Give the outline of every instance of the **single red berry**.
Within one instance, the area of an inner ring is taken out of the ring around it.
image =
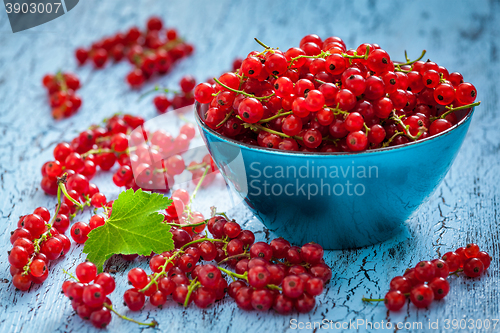
[[[248,281],[251,286],[258,289],[261,288],[265,287],[266,285],[270,283],[271,278],[271,274],[266,267],[262,266],[257,266],[250,268],[248,272]]]
[[[285,258],[286,255],[291,246],[289,242],[283,238],[275,238],[277,239],[273,239],[270,243],[270,245],[272,249],[273,257],[279,259]]]
[[[89,232],[91,231],[91,229],[88,224],[87,224],[83,222],[76,222],[71,228],[71,236],[76,243],[81,244],[85,243],[87,241]]]
[[[296,310],[300,313],[307,313],[311,311],[314,309],[315,303],[315,297],[311,296],[306,293],[304,293],[294,300],[294,306]]]
[[[178,284],[172,295],[173,300],[183,306],[186,299],[188,293],[188,289],[187,285],[183,284],[180,284],[179,286]],[[190,297],[188,303],[188,304],[192,302],[193,298]]]
[[[464,253],[467,258],[472,258],[477,257],[477,256],[480,251],[480,249],[478,245],[473,243],[469,243],[471,244],[467,244],[465,248]]]
[[[96,278],[97,274],[97,267],[91,262],[84,262],[79,264],[76,268],[75,272],[78,279],[81,283],[89,283],[93,281]]]
[[[302,246],[300,254],[301,254],[302,261],[303,261],[312,265],[319,263],[323,257],[324,251],[321,245],[314,243],[309,243]]]
[[[285,277],[282,284],[283,294],[290,298],[297,298],[304,293],[304,284],[303,280],[299,277],[295,275],[290,275],[286,277]]]
[[[474,102],[477,96],[477,92],[475,86],[469,83],[460,83],[456,88],[456,97],[459,102],[466,105]]]
[[[92,230],[105,224],[105,219],[103,216],[99,215],[96,214],[91,217],[89,222],[89,226],[91,229]]]
[[[197,307],[204,309],[208,307],[216,301],[216,294],[213,290],[206,287],[202,287],[197,289],[193,295],[193,300]]]
[[[253,308],[254,309],[258,311],[266,311],[270,309],[272,307],[274,299],[273,295],[270,290],[266,289],[259,289],[261,290],[256,290],[252,293],[251,298],[251,304]]]
[[[222,278],[220,270],[215,266],[210,264],[208,264],[203,266],[198,275],[198,278],[201,284],[206,287],[211,288],[215,287],[218,283],[219,282],[218,280]]]
[[[476,258],[470,258],[466,260],[465,261],[463,265],[463,271],[466,276],[474,278],[480,276],[484,270],[484,265],[483,263],[480,259]]]
[[[237,305],[241,308],[245,310],[252,310],[253,308],[251,302],[252,297],[253,289],[249,287],[243,286],[238,289],[235,294],[234,298]]]
[[[250,255],[251,258],[255,258],[257,257],[262,258],[268,261],[271,260],[273,254],[272,249],[270,245],[264,242],[258,242],[256,243],[255,243],[251,246],[249,251]]]
[[[440,277],[447,278],[450,272],[449,266],[448,265],[446,261],[439,259],[435,259],[430,262],[434,265],[436,274],[435,277]]]
[[[22,291],[26,291],[31,287],[32,281],[29,275],[25,275],[21,271],[13,276],[12,281],[14,287]]]
[[[423,284],[418,286],[411,290],[410,295],[410,299],[413,304],[418,308],[425,308],[429,306],[432,302],[434,299],[434,293],[432,289],[427,285]]]
[[[130,310],[135,311],[139,311],[143,306],[145,302],[145,297],[143,293],[139,292],[136,288],[131,288],[133,289],[128,289],[124,294],[124,300],[125,304],[129,307]]]
[[[144,288],[148,283],[148,278],[147,274],[143,269],[139,268],[134,268],[129,271],[127,276],[128,278],[129,283],[135,287],[135,288],[140,289]]]
[[[391,280],[390,285],[390,290],[395,291],[399,291],[404,294],[409,293],[412,287],[412,284],[410,280],[403,276],[396,276]]]
[[[108,295],[112,293],[114,291],[115,287],[115,282],[114,278],[108,273],[104,272],[96,276],[95,280],[94,278],[94,283],[100,285],[103,289],[105,294]]]
[[[434,265],[429,261],[420,261],[415,267],[415,278],[422,282],[428,282],[432,280],[436,275],[436,269]]]
[[[428,286],[433,290],[434,294],[434,299],[438,300],[444,298],[449,292],[450,286],[448,281],[443,277],[436,277],[430,282],[429,282]]]
[[[101,308],[101,309],[93,311],[90,316],[90,321],[94,327],[99,328],[105,328],[111,322],[112,318],[111,312],[106,308]]]
[[[489,267],[491,262],[491,258],[487,252],[482,251],[477,254],[476,258],[480,259],[483,263],[484,267],[484,271],[485,270]]]
[[[463,260],[462,262],[461,256],[454,252],[448,252],[443,255],[442,259],[448,264],[449,270],[450,272],[454,272],[458,269],[463,265]]]
[[[90,307],[95,307],[102,306],[104,303],[106,296],[106,295],[103,288],[98,284],[93,283],[95,284],[86,285],[83,290],[82,299],[85,304]]]
[[[406,302],[406,298],[401,291],[397,290],[391,290],[386,294],[384,299],[384,303],[387,309],[391,311],[398,311],[404,306]]]

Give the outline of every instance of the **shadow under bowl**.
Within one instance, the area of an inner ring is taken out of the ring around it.
[[[474,110],[457,111],[459,122],[448,130],[435,136],[398,146],[353,153],[325,153],[291,152],[249,145],[224,136],[206,126],[202,120],[209,105],[196,103],[195,114],[202,136],[214,161],[228,185],[238,194],[252,212],[269,229],[298,246],[308,242],[320,243],[325,249],[341,249],[362,247],[389,239],[401,230],[404,222],[428,199],[444,178],[456,157],[466,135]]]

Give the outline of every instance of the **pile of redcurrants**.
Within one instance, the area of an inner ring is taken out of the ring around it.
[[[202,117],[206,125],[224,136],[249,144],[270,148],[292,151],[321,152],[340,152],[361,151],[399,145],[433,136],[449,129],[459,121],[456,111],[469,109],[480,104],[475,102],[477,91],[471,83],[465,83],[461,74],[457,72],[449,73],[447,69],[429,60],[425,62],[421,61],[425,53],[417,60],[400,63],[394,62],[386,51],[376,44],[361,43],[355,50],[348,50],[340,37],[330,37],[323,40],[316,35],[306,35],[300,42],[299,47],[293,47],[284,52],[270,47],[257,40],[265,50],[250,52],[237,70],[223,74],[213,83],[201,83],[195,89],[195,99],[200,103],[209,105]]]
[[[171,28],[165,30],[163,22],[159,17],[150,17],[147,22],[147,28],[143,31],[136,27],[132,27],[125,33],[120,32],[95,42],[88,48],[78,48],[75,52],[76,59],[80,65],[86,64],[87,60],[91,60],[94,64],[95,68],[103,68],[110,58],[117,62],[125,58],[134,66],[133,70],[127,75],[126,80],[131,87],[137,88],[141,86],[144,82],[155,74],[163,75],[167,73],[177,61],[192,54],[194,49],[192,45],[184,41],[178,34],[176,30]]]
[[[77,112],[81,106],[82,102],[81,98],[74,92],[80,88],[80,81],[76,75],[71,73],[63,73],[59,72],[54,75],[48,74],[43,77],[42,84],[47,89],[49,96],[49,102],[52,109],[52,115],[54,119],[59,119],[69,117]]]
[[[363,298],[364,301],[384,301],[386,308],[392,311],[399,311],[407,302],[407,297],[409,297],[412,304],[418,308],[423,308],[427,307],[435,300],[443,299],[448,293],[451,288],[447,279],[449,275],[457,275],[461,272],[468,277],[475,278],[479,276],[490,266],[491,258],[488,253],[481,251],[477,244],[471,243],[465,247],[461,247],[454,251],[448,252],[443,255],[441,259],[435,259],[431,261],[421,261],[413,268],[408,269],[403,276],[398,276],[392,279],[390,283],[390,290],[386,295],[384,299],[371,299]]]

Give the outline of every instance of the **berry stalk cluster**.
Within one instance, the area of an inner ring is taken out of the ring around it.
[[[162,20],[158,17],[152,17],[148,19],[146,28],[143,32],[137,27],[132,27],[125,33],[120,32],[114,35],[102,39],[95,42],[88,48],[78,48],[75,52],[76,59],[81,66],[89,60],[93,62],[95,68],[103,68],[110,58],[119,63],[125,57],[133,66],[133,70],[127,75],[126,80],[131,87],[138,88],[142,86],[144,82],[152,77],[156,74],[163,75],[169,72],[176,62],[187,56],[191,55],[194,49],[192,45],[186,42],[180,37],[175,29],[169,28],[165,28]]]
[[[186,75],[181,78],[179,85],[181,91],[177,91],[166,88],[156,86],[152,92],[156,92],[158,91],[162,93],[154,97],[153,102],[158,113],[162,114],[167,112],[170,107],[175,110],[194,104],[194,100],[193,91],[195,87],[196,83],[195,78],[190,75]],[[174,95],[170,99],[167,94]],[[151,92],[145,93],[147,94]]]
[[[403,276],[398,276],[392,279],[390,283],[390,290],[386,295],[384,299],[373,299],[363,298],[363,301],[383,301],[388,310],[397,311],[401,309],[407,302],[408,297],[413,305],[418,308],[426,308],[435,300],[443,299],[449,292],[450,286],[447,278],[452,275],[457,275],[461,273],[470,278],[475,278],[479,276],[490,266],[491,258],[488,253],[481,251],[477,244],[472,243],[465,246],[444,254],[441,259],[435,259],[431,261],[421,261],[413,268],[407,269]]]
[[[82,102],[80,96],[75,93],[80,87],[80,82],[78,77],[74,74],[66,72],[66,73],[59,72],[54,75],[48,74],[43,77],[42,84],[47,90],[49,97],[49,103],[52,109],[52,115],[54,119],[60,119],[69,117],[77,112],[81,106]]]
[[[50,262],[66,255],[70,249],[71,245],[70,239],[64,234],[70,225],[71,211],[71,207],[76,207],[83,210],[83,205],[75,202],[68,194],[65,187],[66,176],[57,179],[58,185],[58,201],[53,218],[51,219],[51,215],[48,209],[44,207],[39,207],[34,210],[32,214],[21,216],[17,224],[17,229],[11,232],[10,241],[13,247],[9,252],[8,260],[10,264],[10,272],[13,284],[19,290],[26,291],[31,287],[32,283],[39,284],[43,283],[48,277],[48,266]],[[64,203],[60,198],[64,194]]]
[[[71,305],[81,319],[88,320],[97,328],[104,328],[111,322],[112,318],[111,312],[123,319],[131,321],[140,325],[148,326],[152,327],[156,326],[156,322],[146,323],[139,322],[120,314],[114,309],[111,301],[108,296],[115,290],[116,284],[114,278],[107,272],[97,274],[97,268],[92,262],[85,262],[78,265],[75,272],[76,277],[66,272],[74,281],[70,280],[65,281],[62,286],[62,293],[71,300]]]
[[[175,250],[152,256],[149,263],[152,273],[148,275],[143,269],[135,268],[129,271],[128,280],[133,287],[125,292],[124,301],[131,310],[138,311],[144,306],[147,297],[153,306],[161,307],[167,300],[168,296],[172,294],[172,299],[183,306],[187,306],[193,301],[198,308],[206,308],[215,302],[224,298],[226,293],[235,300],[239,307],[246,310],[266,311],[273,307],[279,313],[288,314],[295,310],[304,313],[311,311],[315,305],[314,297],[322,293],[324,285],[332,276],[331,270],[323,261],[323,250],[320,245],[312,243],[300,247],[291,246],[289,242],[282,238],[275,239],[268,244],[264,242],[255,242],[255,236],[251,231],[242,229],[234,220],[228,221],[225,215],[216,215],[211,218],[187,228],[176,224],[171,224]],[[200,233],[205,227],[205,223],[213,238]],[[224,275],[232,279],[229,284]],[[215,261],[217,265],[209,262]]]
[[[293,151],[322,152],[353,152],[399,145],[436,135],[449,129],[459,121],[456,111],[473,108],[477,93],[474,85],[464,82],[461,74],[456,72],[450,74],[446,68],[431,61],[422,62],[425,50],[417,60],[400,63],[392,61],[388,53],[378,45],[365,43],[358,46],[356,50],[348,50],[340,37],[329,37],[323,41],[318,35],[306,35],[300,42],[299,47],[293,47],[284,52],[257,41],[265,50],[250,52],[235,71],[225,73],[213,81],[197,85],[194,92],[195,98],[199,103],[210,105],[203,117],[206,125],[223,135],[245,143],[270,148]]]
[[[70,143],[62,142],[57,144],[53,152],[54,160],[45,163],[42,167],[42,177],[41,186],[45,193],[53,195],[57,194],[57,178],[65,172],[68,176],[68,192],[76,200],[81,202],[99,192],[96,185],[89,182],[95,174],[98,166],[103,171],[109,171],[117,162],[120,166],[113,176],[113,181],[117,186],[136,189],[163,189],[167,192],[174,183],[174,176],[182,173],[186,168],[186,163],[181,155],[189,148],[190,141],[195,137],[195,129],[193,124],[187,123],[182,126],[179,135],[175,138],[168,132],[161,130],[150,133],[146,130],[132,132],[132,130],[144,123],[144,118],[127,115],[116,115],[106,121],[103,127],[95,125],[76,136]],[[187,168],[194,176],[199,177],[199,170],[192,166]],[[99,194],[94,201],[97,205],[104,203],[103,197]],[[137,163],[132,171],[131,158],[144,163]],[[214,167],[208,155],[205,160]],[[129,142],[137,143],[129,150]]]

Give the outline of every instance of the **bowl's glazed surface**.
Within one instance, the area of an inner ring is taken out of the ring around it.
[[[459,116],[460,122],[444,133],[420,141],[399,146],[357,153],[316,153],[288,152],[252,146],[225,137],[207,127],[201,119],[207,106],[196,103],[196,118],[203,138],[215,162],[229,186],[239,194],[252,212],[270,229],[296,244],[302,244],[313,241],[319,243],[326,249],[337,249],[361,247],[386,240],[399,231],[404,221],[422,205],[440,184],[450,168],[465,138],[474,110]]]

